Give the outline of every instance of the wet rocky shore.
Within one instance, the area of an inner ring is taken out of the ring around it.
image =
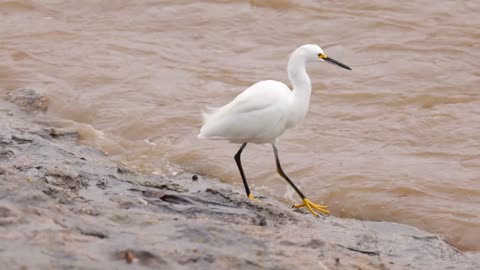
[[[47,101],[25,90],[20,96],[9,95],[0,102],[0,263],[3,269],[480,269],[479,256],[475,253],[465,254],[444,242],[436,235],[408,226],[395,223],[364,221],[331,217],[315,218],[304,210],[295,210],[271,198],[261,196],[259,201],[249,201],[241,188],[186,172],[168,178],[137,173],[113,162],[99,150],[77,144],[79,134],[72,130],[47,127],[33,122],[32,115],[46,109],[42,103]]]

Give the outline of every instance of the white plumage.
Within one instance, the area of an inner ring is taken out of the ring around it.
[[[349,67],[325,55],[322,49],[317,45],[308,44],[297,48],[290,56],[288,64],[288,76],[293,86],[293,90],[281,82],[271,80],[261,81],[246,89],[231,102],[223,106],[204,113],[204,124],[201,129],[198,137],[203,139],[218,140],[227,140],[234,143],[243,143],[235,157],[248,197],[253,198],[251,194],[241,165],[240,156],[247,143],[254,143],[258,144],[271,143],[275,154],[278,172],[295,190],[303,200],[303,204],[294,207],[307,207],[312,214],[316,215],[313,208],[327,215],[326,206],[314,204],[308,200],[285,174],[282,169],[279,160],[276,145],[276,139],[288,129],[292,128],[303,120],[308,110],[311,92],[311,83],[306,71],[306,64],[310,62],[321,62],[326,61],[348,69]]]
[[[236,97],[233,101],[222,107],[214,109],[209,113],[204,114],[204,119],[205,123],[201,129],[199,137],[210,139],[219,139],[228,140],[235,143],[242,143],[246,142],[259,143],[271,143],[272,139],[282,135],[285,130],[294,124],[289,113],[292,91],[284,84],[280,82],[268,80],[259,82],[250,87]]]

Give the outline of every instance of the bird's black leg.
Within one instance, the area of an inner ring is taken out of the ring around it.
[[[284,172],[281,166],[278,155],[278,151],[276,145],[274,144],[272,144],[275,157],[276,161],[276,165],[277,171],[281,177],[285,179],[292,187],[297,193],[301,198],[302,200],[306,197],[304,195],[299,189],[289,178]]]
[[[241,160],[241,154],[244,148],[246,147],[247,143],[243,143],[238,151],[235,155],[234,158],[238,167],[246,192],[247,196],[251,199],[253,199],[253,197],[251,194],[246,178],[242,167]]]
[[[301,198],[303,202],[302,204],[298,204],[293,206],[295,208],[299,208],[306,207],[314,216],[318,216],[318,214],[314,211],[317,211],[323,214],[328,215],[329,215],[329,212],[326,205],[320,205],[312,203],[309,199],[304,196],[304,195],[298,188],[289,178],[284,172],[282,168],[279,160],[277,148],[275,144],[272,144],[275,156],[276,162],[277,171],[281,177],[285,179],[293,188]]]

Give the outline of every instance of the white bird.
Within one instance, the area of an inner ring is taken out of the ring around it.
[[[288,182],[302,199],[303,203],[292,206],[296,208],[306,207],[314,216],[318,216],[314,209],[323,214],[329,214],[326,205],[317,205],[310,201],[289,178],[284,172],[279,161],[277,146],[277,138],[287,130],[294,127],[304,119],[307,113],[310,101],[311,91],[311,82],[306,70],[306,64],[310,62],[329,62],[346,69],[351,70],[348,66],[328,57],[318,45],[308,44],[296,49],[290,56],[288,63],[288,76],[293,86],[293,91],[282,82],[271,80],[260,81],[245,90],[232,101],[222,107],[212,109],[208,112],[203,114],[204,122],[198,137],[202,139],[219,140],[227,140],[233,143],[242,144],[234,158],[238,167],[248,198],[255,199],[251,193],[241,164],[241,154],[248,143],[263,144],[271,144],[274,152],[277,170],[280,176]]]

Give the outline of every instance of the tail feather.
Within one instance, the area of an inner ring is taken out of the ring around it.
[[[204,125],[212,115],[216,113],[219,109],[218,107],[213,107],[207,106],[205,110],[206,111],[202,111],[203,123]]]
[[[209,119],[211,119],[214,114],[221,108],[219,107],[213,107],[207,106],[203,112],[202,110],[203,124],[203,125],[197,137],[200,139],[212,139],[211,136],[205,134],[205,131],[206,125]]]

